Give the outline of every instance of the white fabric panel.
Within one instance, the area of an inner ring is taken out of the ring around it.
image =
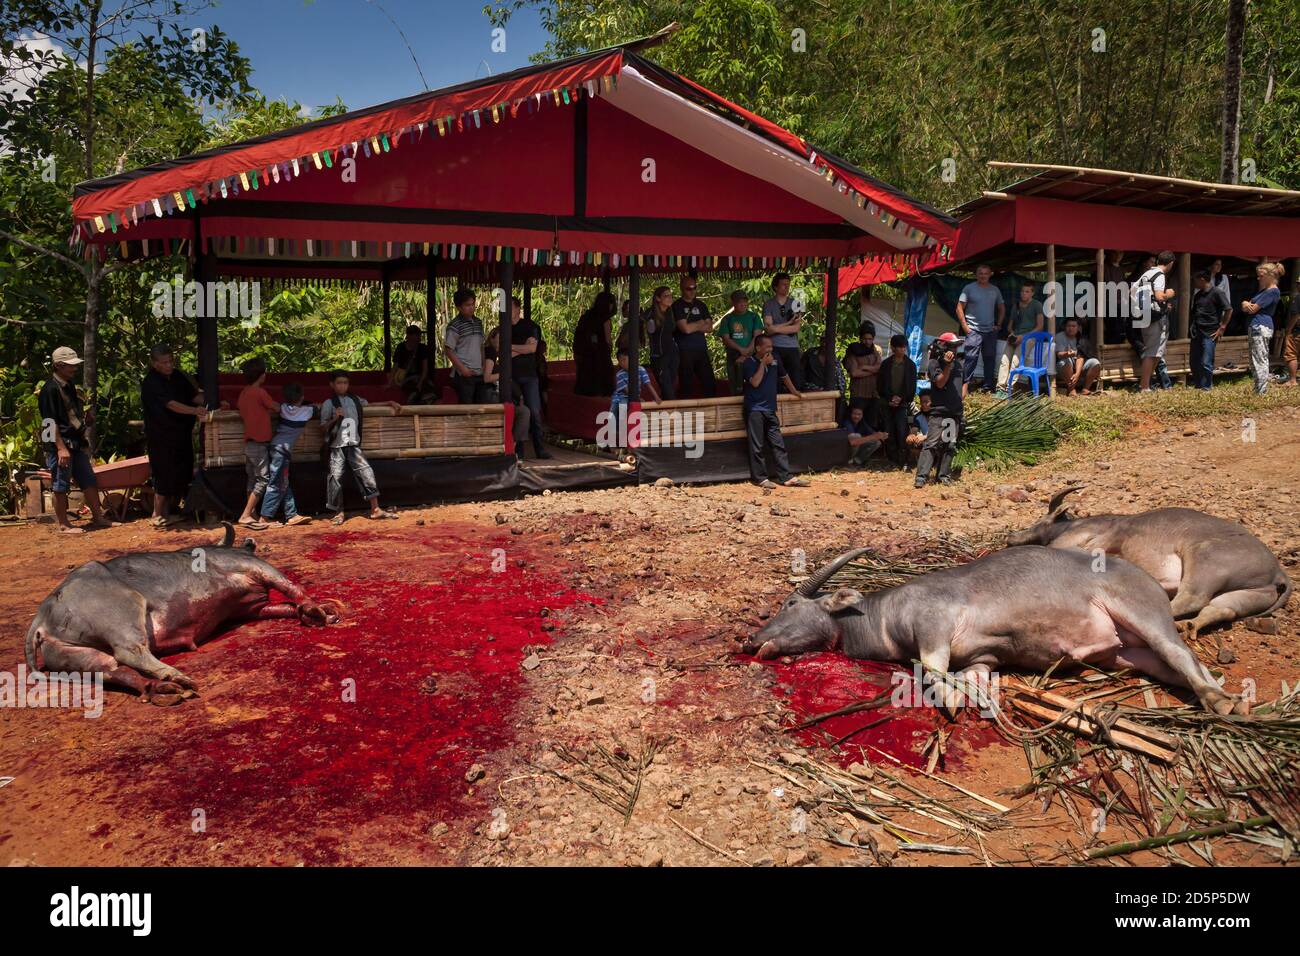
[[[667,90],[645,78],[634,67],[624,66],[615,89],[602,95],[606,101],[640,120],[690,144],[708,143],[710,155],[729,166],[768,182],[839,217],[903,252],[923,248],[923,243],[907,239],[904,233],[891,229],[853,201],[851,192],[841,194],[811,163],[762,137]]]

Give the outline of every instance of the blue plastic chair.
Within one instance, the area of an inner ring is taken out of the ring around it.
[[[1045,331],[1027,333],[1021,340],[1019,354],[1020,365],[1010,372],[1007,385],[1008,395],[1012,392],[1017,377],[1028,377],[1034,396],[1040,395],[1040,383],[1046,380],[1050,373],[1048,365],[1052,350],[1053,334]],[[1032,345],[1032,360],[1027,356]]]

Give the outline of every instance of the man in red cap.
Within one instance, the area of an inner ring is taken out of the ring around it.
[[[963,411],[962,388],[962,369],[956,361],[956,335],[945,331],[931,348],[927,369],[932,405],[928,432],[919,456],[915,487],[922,488],[929,479],[932,469],[938,464],[937,480],[944,485],[951,484],[951,472]]]

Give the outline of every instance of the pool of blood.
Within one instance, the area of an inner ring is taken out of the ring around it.
[[[487,811],[464,779],[470,765],[513,743],[520,720],[515,707],[525,688],[520,664],[527,646],[549,644],[555,632],[542,629],[550,613],[596,600],[569,588],[557,577],[534,569],[521,539],[447,534],[414,537],[395,546],[393,536],[337,532],[326,534],[300,565],[282,565],[306,585],[314,598],[338,600],[347,609],[341,625],[307,629],[290,620],[242,625],[194,652],[167,658],[206,687],[211,696],[187,703],[176,733],[120,752],[107,768],[139,782],[129,800],[187,829],[195,809],[203,810],[208,835],[264,837],[288,851],[284,857],[312,863],[346,862],[349,831],[376,818],[398,832],[405,823],[414,833],[437,821]],[[491,550],[504,547],[510,564],[501,574],[491,572]]]
[[[899,706],[889,705],[831,718],[791,735],[807,747],[825,750],[834,761],[842,765],[864,760],[891,764],[876,751],[883,751],[911,768],[926,766],[925,744],[936,729],[950,730],[941,766],[955,768],[972,752],[1002,740],[992,721],[980,718],[976,708],[961,708],[955,724],[933,706]],[[858,701],[895,693],[897,674],[911,682],[903,667],[887,663],[851,659],[836,653],[821,653],[792,659],[790,663],[762,662],[776,673],[773,691],[783,699],[799,722],[816,715],[833,711]],[[906,701],[912,694],[903,692],[899,698]],[[848,734],[853,735],[837,745]]]

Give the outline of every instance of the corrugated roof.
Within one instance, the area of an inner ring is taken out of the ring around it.
[[[1300,191],[1267,188],[1250,185],[1232,185],[1113,170],[1060,165],[991,161],[988,166],[1001,169],[1032,171],[1030,175],[996,192],[988,192],[957,207],[952,213],[960,218],[980,209],[1015,196],[1031,195],[1043,198],[1173,212],[1230,215],[1300,216]]]

